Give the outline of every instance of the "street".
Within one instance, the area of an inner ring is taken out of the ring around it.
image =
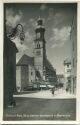
[[[51,90],[45,90],[37,91],[33,93],[31,92],[32,93],[22,94],[14,95],[14,97],[23,97],[36,98],[50,99],[60,99],[71,98],[75,98],[75,95],[71,94],[68,92],[67,92],[63,89],[57,89],[54,93],[54,95],[53,95]]]
[[[16,106],[14,107],[8,107],[8,108],[4,110],[4,120],[75,120],[76,118],[76,100],[75,98],[71,98],[71,97],[68,93],[68,99],[67,96],[65,96],[66,98],[63,99],[63,95],[62,98],[58,99],[59,98],[59,94],[56,95],[56,93],[53,97],[53,95],[50,95],[49,91],[39,91],[41,92],[37,92],[30,94],[15,95],[14,97],[16,101]],[[57,98],[54,97],[56,96]],[[40,94],[40,98],[39,96]]]

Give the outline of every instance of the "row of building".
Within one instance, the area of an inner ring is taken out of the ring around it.
[[[65,85],[65,89],[66,89],[71,93],[76,94],[76,90],[77,80],[77,19],[76,15],[74,16],[73,14],[73,18],[71,28],[70,36],[71,50],[71,59],[66,59],[64,62],[64,71]]]

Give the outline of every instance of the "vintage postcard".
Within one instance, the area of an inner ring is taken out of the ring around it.
[[[34,120],[34,121],[38,120],[61,121],[76,121],[77,115],[77,98],[76,94],[77,90],[77,24],[77,12],[78,4],[77,2],[57,3],[41,2],[43,3],[34,2],[36,3],[28,2],[13,2],[11,3],[9,2],[3,4],[3,13],[4,11],[3,17],[4,21],[3,28],[4,26],[3,33],[3,121],[29,121]]]

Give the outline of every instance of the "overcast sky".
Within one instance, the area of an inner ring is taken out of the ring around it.
[[[19,4],[6,4],[6,19],[7,19],[6,23],[8,27],[15,27],[16,25],[16,24],[20,23],[23,25],[25,33],[25,40],[23,44],[21,46],[20,41],[17,37],[15,40],[16,46],[18,47],[19,51],[17,55],[17,62],[24,53],[28,55],[33,56],[33,46],[34,42],[33,42],[35,37],[35,33],[34,28],[35,30],[37,20],[39,17],[39,16],[43,19],[45,28],[46,30],[45,34],[46,46],[47,56],[50,61],[55,69],[56,69],[57,73],[63,73],[64,71],[63,61],[67,58],[71,58],[71,46],[70,35],[71,27],[73,16],[73,15],[76,16],[76,4],[70,4],[72,3],[66,4],[57,4],[59,3],[51,4],[48,3],[44,4],[45,3],[39,4],[23,4],[17,3]]]

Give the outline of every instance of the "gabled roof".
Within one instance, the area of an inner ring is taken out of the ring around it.
[[[71,60],[68,58],[64,60],[64,65],[69,64],[71,64]]]
[[[33,67],[34,63],[34,57],[31,57],[25,54],[21,57],[21,58],[16,65],[18,66],[25,65],[32,65]]]
[[[52,71],[55,71],[54,67],[52,65],[48,59],[46,57],[45,65],[47,66],[45,67]]]

